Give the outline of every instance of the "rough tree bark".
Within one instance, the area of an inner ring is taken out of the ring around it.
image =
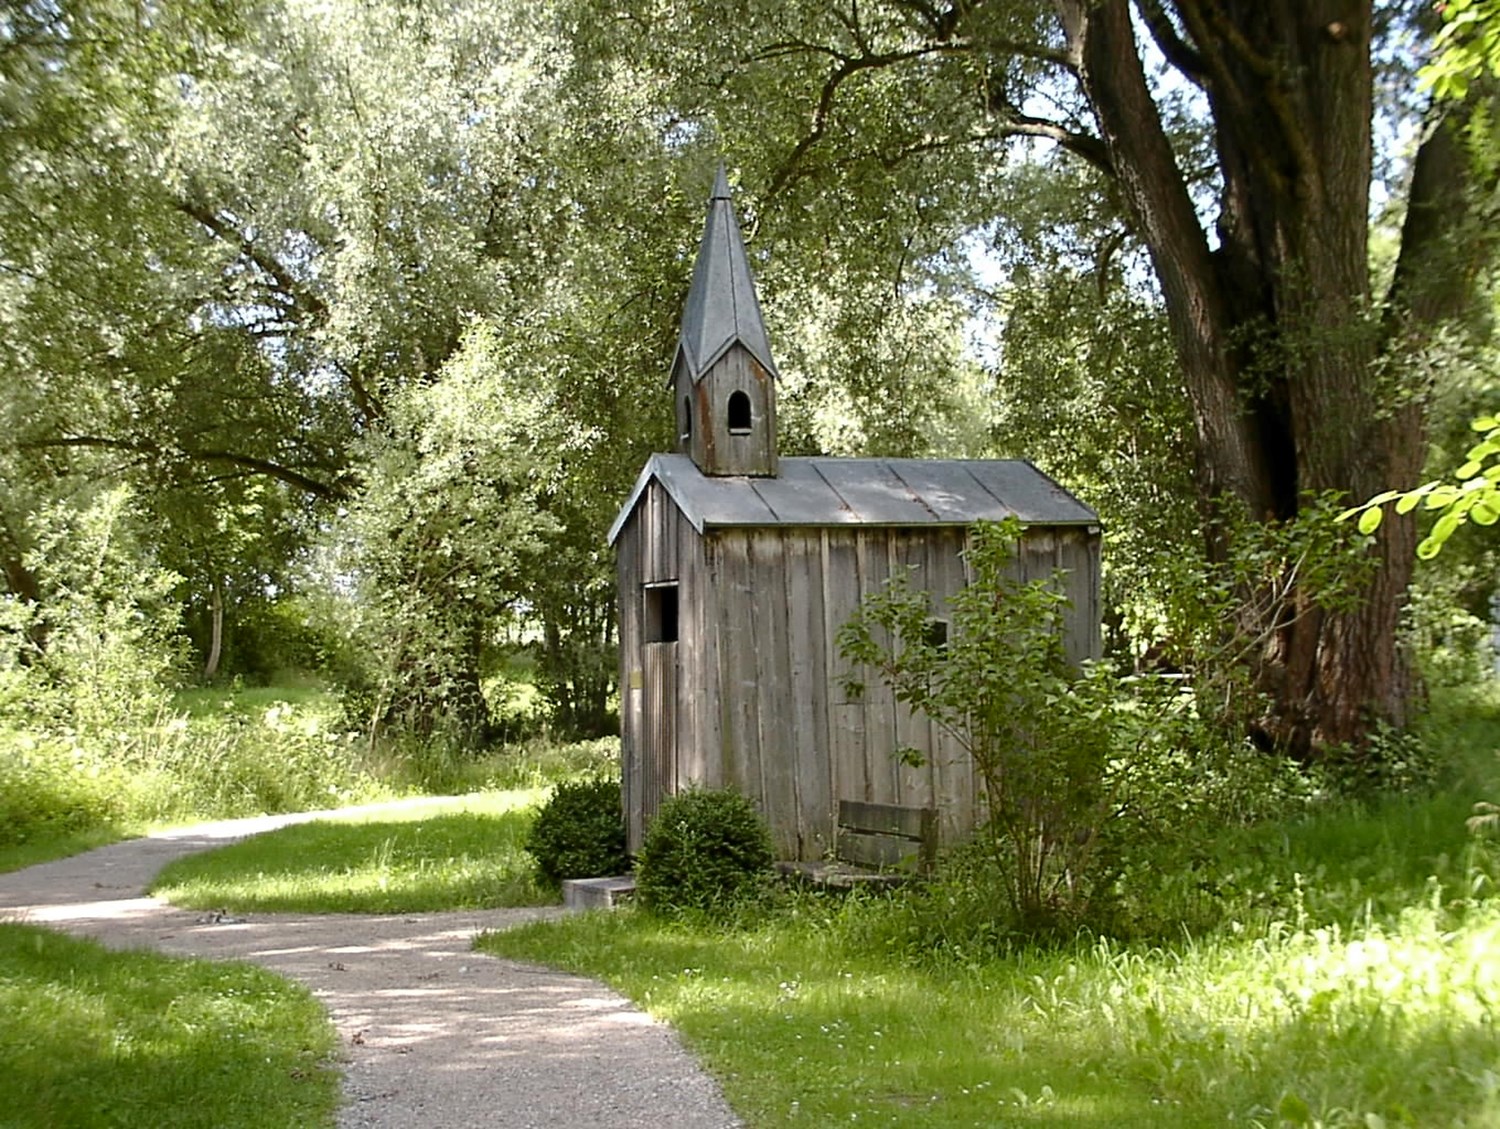
[[[1373,163],[1372,3],[1362,0],[1180,0],[1169,7],[1144,0],[1137,7],[1170,60],[1205,92],[1211,109],[1222,189],[1216,249],[1200,221],[1146,78],[1129,0],[1056,0],[1074,67],[1092,108],[1125,201],[1153,259],[1192,405],[1197,435],[1198,479],[1205,504],[1231,500],[1259,521],[1294,518],[1308,492],[1337,491],[1357,500],[1416,480],[1425,446],[1420,396],[1395,396],[1393,374],[1428,341],[1435,325],[1464,311],[1484,241],[1459,242],[1468,167],[1450,125],[1435,123],[1420,151],[1389,314],[1376,317],[1368,259],[1369,195]],[[1362,742],[1377,719],[1400,725],[1406,718],[1412,677],[1398,646],[1396,624],[1411,576],[1415,524],[1409,518],[1383,523],[1373,550],[1380,566],[1359,608],[1346,614],[1325,614],[1306,606],[1277,609],[1275,623],[1241,626],[1265,631],[1256,677],[1275,703],[1261,727],[1266,740],[1303,757],[1334,744]]]

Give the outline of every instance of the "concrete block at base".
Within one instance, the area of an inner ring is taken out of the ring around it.
[[[619,876],[569,880],[562,882],[564,905],[569,910],[612,909],[617,904],[630,898],[635,890],[635,879],[631,876]]]

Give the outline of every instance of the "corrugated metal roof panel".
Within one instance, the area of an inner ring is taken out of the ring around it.
[[[1097,523],[1097,515],[1026,461],[1013,460],[959,460],[782,458],[777,477],[719,477],[703,475],[687,456],[658,454],[651,457],[608,534],[612,544],[651,478],[659,481],[699,532],[711,527],[789,525],[960,525],[1012,516],[1032,525],[1076,525]]]
[[[964,463],[978,480],[1013,513],[1025,521],[1041,521],[1026,516],[1030,514],[1050,514],[1049,522],[1057,524],[1090,524],[1098,522],[1097,514],[1079,501],[1052,479],[1025,461],[976,460]],[[1025,468],[1026,474],[1016,468]]]
[[[821,458],[808,460],[837,496],[862,523],[891,525],[922,524],[933,522],[937,517],[891,468],[890,461],[878,459],[843,459]],[[782,465],[795,460],[783,458]]]
[[[777,476],[749,479],[750,486],[774,514],[778,524],[811,524],[815,525],[857,523],[861,518],[846,505],[840,505],[836,495],[830,498],[831,486],[811,459],[784,459],[779,461]]]
[[[890,461],[892,470],[923,503],[932,510],[940,521],[964,523],[979,520],[999,520],[1011,514],[980,482],[969,470],[966,461],[948,461],[901,459]]]

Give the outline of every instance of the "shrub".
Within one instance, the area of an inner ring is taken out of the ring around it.
[[[533,856],[544,879],[555,885],[566,879],[618,874],[628,870],[620,784],[604,777],[560,783],[540,812],[528,835],[525,848]]]
[[[676,916],[684,912],[701,912],[713,915],[733,909],[762,887],[775,859],[771,838],[764,820],[746,798],[734,792],[692,790],[667,799],[650,826],[637,861],[637,895],[644,909],[662,916]]]
[[[1069,663],[1062,645],[1069,605],[1057,579],[1024,583],[1016,577],[1015,550],[1023,527],[1015,520],[974,525],[966,558],[973,582],[947,600],[953,631],[941,639],[932,635],[932,595],[913,586],[910,574],[899,573],[866,600],[837,638],[841,654],[855,665],[844,687],[853,696],[863,692],[862,674],[873,673],[891,687],[896,699],[946,729],[970,757],[989,812],[983,835],[992,847],[1010,912],[1027,932],[1069,926],[1088,912],[1091,900],[1110,880],[1109,868],[1098,850],[1101,829],[1113,805],[1106,778],[1114,737],[1110,724],[1116,681],[1102,665],[1080,672]],[[901,759],[920,764],[918,750],[901,750]]]
[[[117,823],[125,815],[121,798],[124,783],[117,771],[64,742],[0,729],[0,847],[12,846],[41,837],[95,829]]]

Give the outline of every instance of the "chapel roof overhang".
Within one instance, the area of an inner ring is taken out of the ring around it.
[[[1098,526],[1099,516],[1033,465],[1025,460],[941,460],[874,458],[788,457],[780,460],[778,477],[714,476],[704,475],[687,455],[657,453],[651,457],[609,531],[607,540],[612,546],[652,480],[658,481],[699,534],[711,528],[785,526],[966,526],[978,521],[1016,517],[1027,526]]]

